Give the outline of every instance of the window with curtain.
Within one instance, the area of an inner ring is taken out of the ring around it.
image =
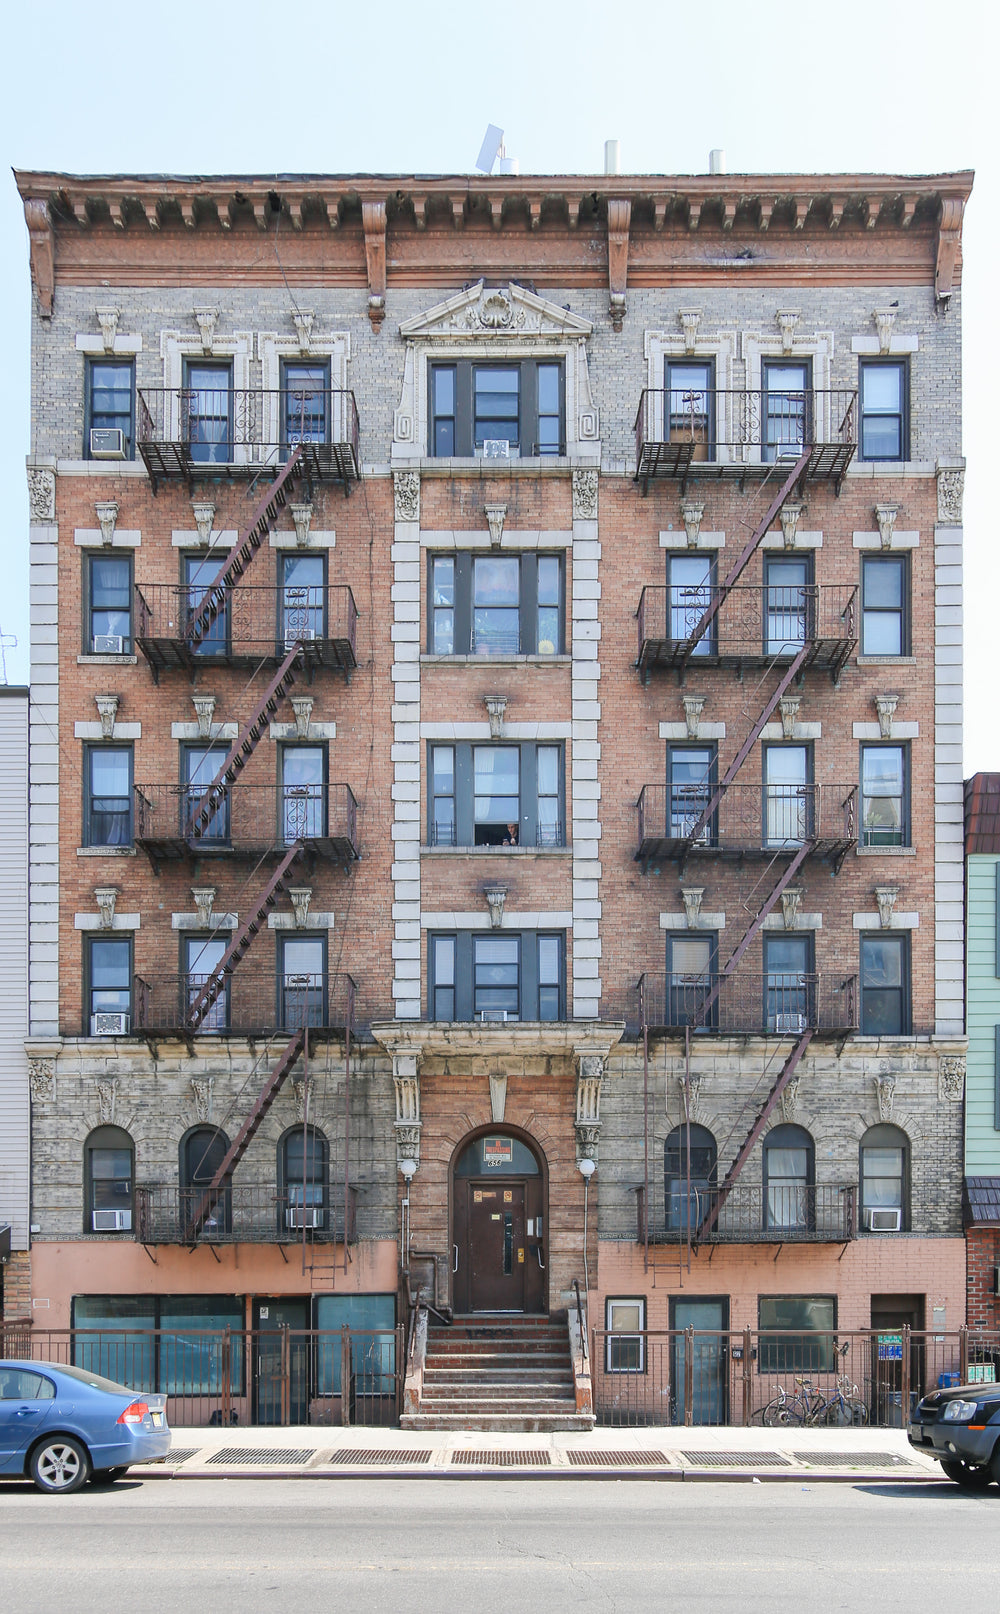
[[[132,843],[132,746],[95,745],[86,749],[84,774],[85,782],[84,844],[88,846],[127,847]]]
[[[787,1124],[774,1127],[767,1135],[763,1149],[766,1229],[778,1232],[807,1231],[813,1223],[812,1189],[814,1182],[814,1146],[810,1134],[801,1127]]]

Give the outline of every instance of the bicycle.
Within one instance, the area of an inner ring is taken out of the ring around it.
[[[839,1427],[865,1425],[868,1420],[868,1411],[858,1386],[852,1382],[848,1374],[838,1375],[835,1391],[823,1392],[807,1378],[796,1376],[795,1381],[800,1389],[790,1396],[784,1386],[779,1386],[776,1395],[762,1410],[761,1421],[767,1428],[785,1425],[814,1426],[822,1424]],[[841,1357],[846,1357],[850,1347],[846,1344],[838,1350]]]

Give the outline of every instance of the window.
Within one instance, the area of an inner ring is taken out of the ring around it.
[[[319,1335],[316,1344],[316,1393],[321,1396],[340,1395],[342,1360],[340,1330],[345,1327],[351,1330],[351,1366],[354,1395],[392,1397],[396,1391],[395,1371],[396,1367],[395,1344],[396,1300],[393,1294],[369,1294],[318,1295],[315,1304],[315,1325]]]
[[[812,784],[812,755],[810,746],[793,744],[766,744],[763,750],[764,792],[764,846],[771,848],[798,847],[814,833],[814,788]]]
[[[123,555],[90,555],[86,560],[89,607],[89,625],[86,643],[86,652],[96,654],[132,654],[131,616],[132,594],[132,566],[130,557]]]
[[[480,1020],[486,1023],[511,1021],[556,1022],[565,1019],[565,939],[562,933],[489,931],[485,933],[431,934],[428,939],[428,986],[429,1018],[438,1021]]]
[[[115,1126],[102,1126],[91,1132],[87,1138],[84,1150],[85,1188],[85,1232],[127,1232],[133,1228],[133,1207],[134,1147],[129,1133]]]
[[[694,444],[692,458],[698,462],[715,458],[714,431],[714,361],[674,361],[667,359],[665,363],[665,384],[667,396],[667,440],[671,443]]]
[[[294,553],[283,553],[280,559],[281,581],[281,642],[286,651],[294,642],[321,640],[325,635],[325,560],[322,554]]]
[[[810,367],[807,362],[765,361],[763,365],[763,384],[761,438],[761,457],[764,462],[799,458],[812,428],[812,408]]]
[[[325,1136],[319,1129],[298,1126],[285,1134],[278,1146],[279,1200],[279,1232],[306,1227],[313,1229],[325,1229],[327,1225],[328,1195],[329,1147]]]
[[[86,747],[84,755],[85,797],[84,808],[84,845],[92,847],[129,847],[132,841],[132,746],[121,747],[95,745]]]
[[[326,834],[326,747],[321,745],[284,745],[280,750],[282,806],[282,835],[285,845],[293,845],[297,840],[320,839]]]
[[[190,619],[195,617],[205,596],[215,582],[223,563],[219,554],[186,554],[183,558],[186,604]],[[228,596],[211,622],[199,635],[193,647],[194,654],[207,657],[226,656],[229,650],[229,601]]]
[[[759,1342],[758,1369],[760,1373],[815,1373],[832,1371],[837,1361],[834,1333],[836,1326],[836,1300],[832,1297],[806,1296],[760,1297],[758,1302]]]
[[[286,450],[301,442],[323,444],[328,442],[330,389],[328,362],[299,362],[283,361],[281,368],[282,392],[282,447]]]
[[[563,780],[563,746],[527,742],[520,745],[431,745],[429,752],[428,844],[442,846],[548,847],[564,845]]]
[[[697,1228],[708,1207],[708,1193],[717,1187],[717,1147],[713,1134],[701,1125],[680,1125],[671,1131],[664,1144],[665,1201],[665,1222],[668,1229]]]
[[[220,937],[186,936],[182,941],[185,1002],[181,1009],[188,1010],[215,973],[227,949],[229,939]],[[227,975],[221,991],[198,1025],[199,1034],[223,1031],[228,1028],[230,1004],[230,980]]]
[[[767,556],[764,562],[765,600],[765,623],[764,650],[767,655],[779,656],[796,654],[815,634],[815,593],[812,587],[811,559]]]
[[[813,1224],[814,1147],[811,1136],[803,1128],[789,1124],[775,1126],[765,1138],[763,1152],[765,1212],[765,1227],[769,1230],[788,1232],[808,1230]]]
[[[896,1220],[896,1230],[903,1230],[907,1223],[908,1138],[896,1126],[881,1124],[868,1129],[862,1138],[860,1148],[860,1174],[862,1223],[874,1230],[892,1230],[892,1222]],[[873,1212],[889,1212],[886,1217],[872,1216]]]
[[[559,556],[527,554],[520,556],[471,555],[464,553],[453,556],[434,556],[430,558],[429,601],[429,649],[432,654],[501,657],[516,655],[556,655],[562,652],[563,588],[563,563]]]
[[[322,1027],[327,1024],[326,943],[323,937],[286,937],[280,939],[280,1012],[282,1029],[293,1030],[301,1026]]]
[[[93,359],[87,362],[86,383],[86,411],[85,458],[94,457],[94,450],[100,448],[102,440],[92,438],[92,432],[122,431],[125,457],[131,460],[134,456],[134,365],[132,361]]]
[[[679,933],[667,935],[667,1024],[671,1026],[711,1026],[717,1023],[717,998],[706,1015],[702,1006],[714,983],[713,978],[717,954],[717,937],[712,933],[687,934]]]
[[[197,463],[230,463],[233,458],[233,399],[231,366],[224,364],[186,361],[183,400],[183,436],[192,460]]]
[[[50,1400],[55,1398],[55,1387],[54,1382],[33,1370],[10,1368],[5,1368],[0,1374],[0,1401]]]
[[[504,363],[481,363],[465,360],[430,367],[429,451],[432,456],[490,457],[498,452],[494,445],[506,445],[499,452],[502,457],[559,455],[565,452],[565,407],[563,365],[558,361],[528,360]]]
[[[632,1298],[610,1298],[606,1299],[606,1343],[605,1370],[610,1373],[630,1372],[641,1373],[645,1371],[645,1299],[640,1297]]]
[[[179,1151],[179,1220],[183,1226],[189,1225],[198,1211],[205,1194],[228,1153],[230,1142],[225,1133],[211,1125],[192,1128],[182,1139]],[[231,1187],[228,1181],[202,1225],[202,1234],[210,1238],[213,1233],[229,1234],[232,1230],[232,1202]]]
[[[872,656],[899,656],[906,653],[908,644],[908,591],[907,562],[903,556],[864,557],[862,564],[862,621],[861,654]]]
[[[667,580],[671,639],[684,642],[691,637],[712,600],[712,588],[714,576],[714,560],[710,555],[686,554],[667,554]],[[713,656],[716,652],[716,617],[705,630],[691,652],[695,656]]]
[[[863,460],[898,461],[908,458],[908,375],[905,361],[881,360],[861,360],[859,370],[860,402],[860,433],[859,458]]]
[[[768,1032],[780,1035],[797,1035],[815,1022],[814,981],[812,974],[812,936],[808,933],[796,935],[778,933],[765,935],[763,951],[765,978],[765,1025]]]
[[[909,976],[908,935],[879,933],[861,937],[861,1034],[871,1036],[900,1035],[909,1031],[909,1009],[908,996]]]
[[[182,748],[181,759],[187,820],[186,832],[190,833],[199,813],[199,806],[219,772],[228,753],[226,746],[207,746],[189,745]],[[202,826],[197,837],[201,845],[211,848],[228,846],[230,839],[230,796],[228,792],[213,808],[207,823]]]
[[[862,844],[866,846],[900,846],[910,844],[906,746],[873,744],[861,747],[861,797]]]
[[[130,1028],[132,985],[132,946],[130,937],[92,937],[85,939],[86,986],[90,1035],[128,1034]]]
[[[229,1386],[234,1394],[242,1394],[244,1306],[243,1297],[220,1295],[203,1296],[186,1294],[179,1296],[74,1296],[72,1304],[73,1366],[141,1390],[177,1395],[220,1395],[223,1385],[222,1331],[231,1330]]]
[[[684,839],[690,836],[711,799],[716,773],[716,750],[714,746],[693,746],[669,745],[667,752],[667,782],[668,788],[669,836],[675,839]],[[698,836],[698,845],[714,845],[717,834],[717,815],[713,814]]]

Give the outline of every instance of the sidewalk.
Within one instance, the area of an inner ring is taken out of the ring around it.
[[[640,1430],[600,1428],[589,1434],[522,1434],[439,1431],[410,1432],[394,1429],[297,1426],[288,1428],[174,1429],[172,1452],[164,1463],[135,1470],[145,1479],[398,1477],[403,1478],[634,1478],[679,1481],[887,1481],[924,1483],[942,1478],[938,1463],[910,1449],[904,1431],[875,1429],[645,1428]]]

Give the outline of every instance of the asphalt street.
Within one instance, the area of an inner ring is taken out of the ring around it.
[[[194,1481],[174,1484],[130,1479],[108,1490],[91,1488],[68,1498],[43,1497],[26,1485],[0,1487],[0,1582],[3,1607],[19,1614],[63,1609],[156,1611],[198,1607],[236,1611],[345,1608],[356,1614],[447,1606],[492,1611],[677,1609],[770,1614],[786,1610],[884,1614],[916,1604],[995,1614],[1000,1580],[1000,1489],[972,1498],[945,1484],[772,1485],[575,1481],[539,1484],[528,1481]]]

